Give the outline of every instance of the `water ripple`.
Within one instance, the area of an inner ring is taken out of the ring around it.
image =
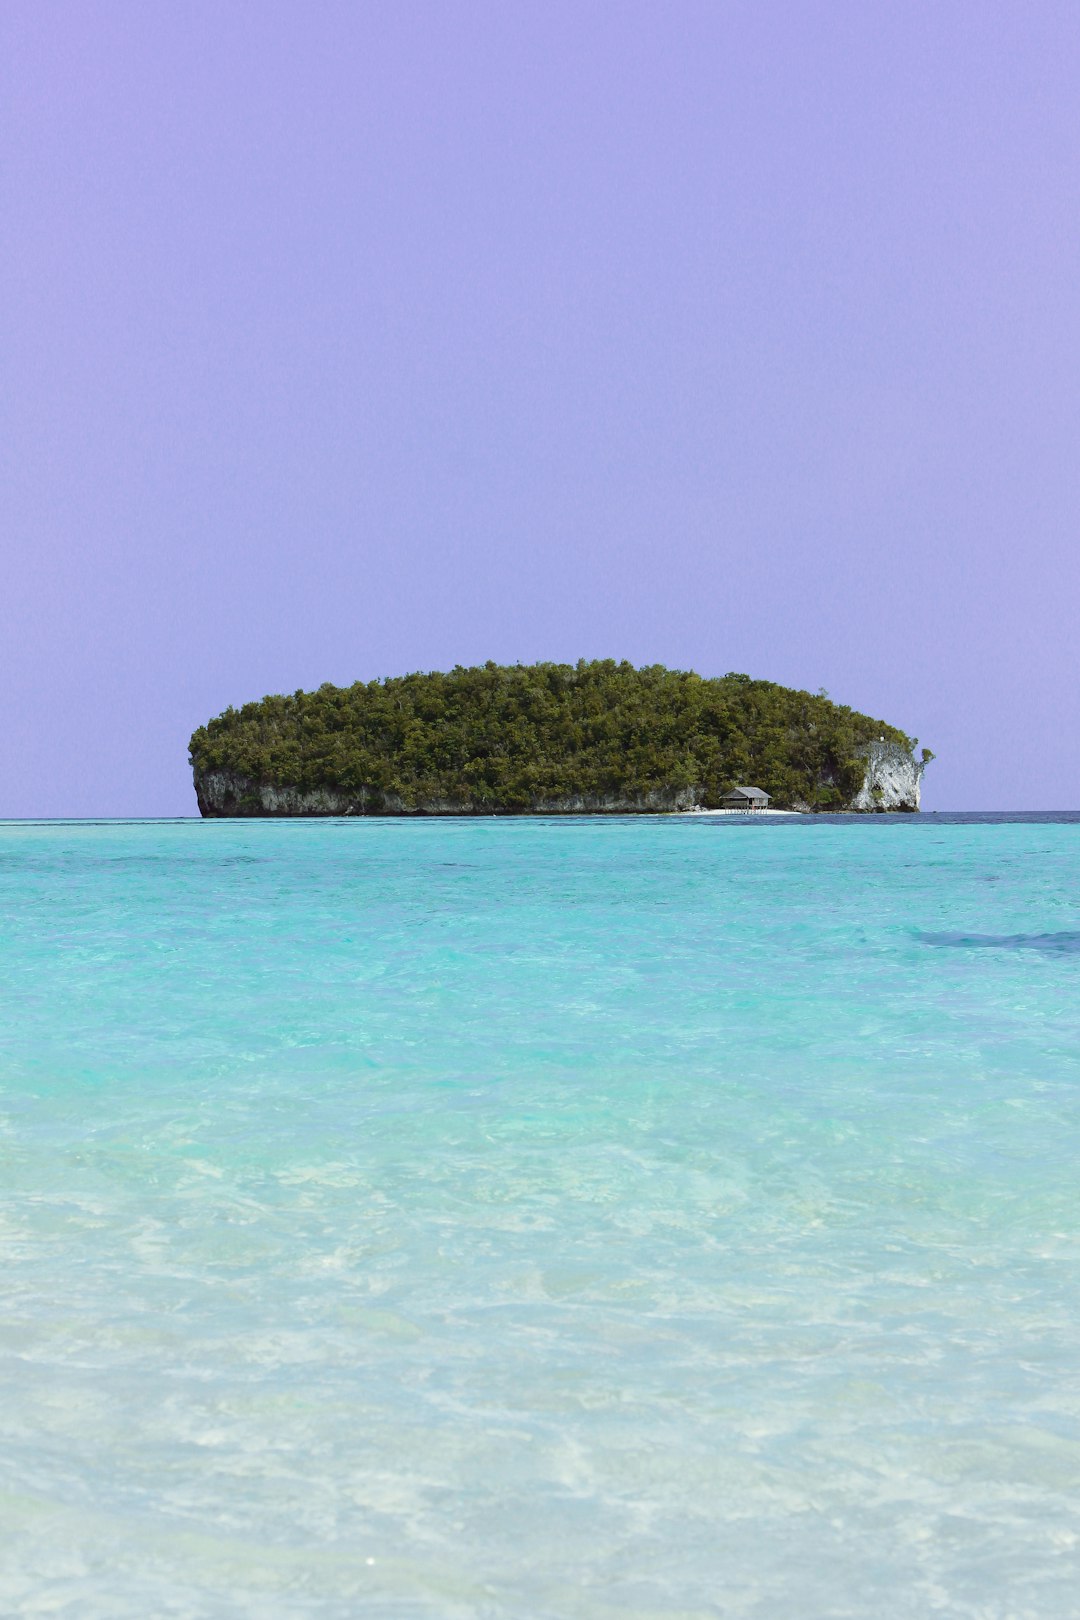
[[[923,943],[935,947],[968,948],[987,948],[1011,951],[1020,950],[1033,950],[1051,954],[1065,954],[1080,953],[1080,930],[1063,930],[1043,933],[985,934],[956,932],[922,933],[917,935]]]

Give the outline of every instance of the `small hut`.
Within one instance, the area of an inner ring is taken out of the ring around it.
[[[747,811],[765,811],[770,803],[770,795],[758,788],[750,786],[736,786],[721,796],[720,803],[722,808],[730,810]]]

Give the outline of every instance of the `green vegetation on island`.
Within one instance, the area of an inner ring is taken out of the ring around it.
[[[910,752],[915,742],[898,729],[818,695],[733,673],[715,679],[665,668],[604,660],[590,662],[457,668],[448,673],[425,673],[265,698],[225,712],[194,732],[189,748],[201,810],[206,814],[298,813],[342,813],[422,813],[426,811],[525,812],[536,809],[713,806],[735,783],[751,783],[770,793],[775,806],[829,810],[846,806],[863,785],[867,763],[859,752],[880,739]]]

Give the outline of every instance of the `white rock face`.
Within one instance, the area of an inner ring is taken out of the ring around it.
[[[921,802],[921,779],[925,766],[917,762],[907,750],[895,743],[877,742],[869,745],[864,751],[866,759],[866,772],[862,786],[850,805],[850,810],[867,812],[882,811],[919,811]]]

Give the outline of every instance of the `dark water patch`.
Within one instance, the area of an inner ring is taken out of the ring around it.
[[[0,852],[0,870],[11,870],[19,873],[42,872],[46,873],[101,872],[148,868],[187,872],[193,869],[219,870],[226,868],[270,863],[272,857],[241,854],[225,856],[203,856],[172,852],[159,855],[87,855],[81,849],[65,848],[57,850],[35,850],[29,855],[21,850]]]
[[[244,868],[256,865],[271,864],[271,856],[232,855],[221,857],[193,856],[186,853],[164,856],[120,856],[110,855],[95,859],[87,859],[80,853],[71,853],[64,864],[75,871],[84,870],[88,872],[98,869],[105,874],[111,873],[118,876],[129,871],[160,872],[164,874],[189,875],[194,879],[203,874],[224,873],[235,868]]]
[[[163,866],[187,870],[193,867],[218,868],[268,863],[270,857],[239,854],[224,856],[205,856],[171,852],[160,854],[107,854],[99,857],[85,858],[79,852],[74,857],[80,864],[105,869],[155,867]]]
[[[922,933],[917,936],[922,943],[935,947],[958,948],[985,948],[1007,950],[1033,950],[1050,954],[1080,954],[1080,930],[1064,930],[1046,933],[988,934],[971,934],[958,932]]]

